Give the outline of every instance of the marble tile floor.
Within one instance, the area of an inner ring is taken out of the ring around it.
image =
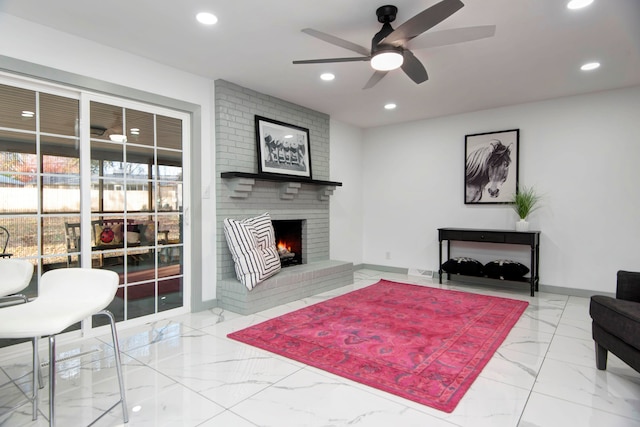
[[[540,292],[531,298],[526,287],[514,289],[447,282],[440,286],[436,280],[372,270],[358,270],[352,285],[244,317],[218,309],[179,316],[143,326],[119,331],[130,420],[128,426],[223,426],[242,427],[265,426],[449,426],[533,427],[538,426],[640,426],[640,375],[610,353],[607,372],[596,370],[587,299]],[[226,338],[227,333],[376,282],[382,278],[398,281],[526,300],[531,304],[452,414],[448,414]],[[60,357],[56,399],[58,426],[77,426],[89,424],[99,409],[108,407],[117,400],[117,387],[109,336],[58,343]],[[36,422],[31,421],[31,406],[27,403],[11,413],[7,409],[24,400],[30,389],[29,346],[23,354],[0,355],[0,426],[46,426],[48,406],[46,387],[40,398],[42,414]],[[97,422],[95,426],[119,426],[123,424],[119,405]],[[46,342],[42,341],[40,357],[45,358]]]

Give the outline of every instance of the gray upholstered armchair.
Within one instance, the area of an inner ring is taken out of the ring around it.
[[[591,296],[590,307],[590,314],[592,318],[592,335],[595,342],[596,362],[597,368],[601,370],[606,369],[608,351],[613,353],[637,371],[640,372],[640,272],[618,271],[617,276],[617,285],[616,298],[599,295]]]

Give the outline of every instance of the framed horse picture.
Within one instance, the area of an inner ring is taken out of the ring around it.
[[[264,173],[312,178],[309,138],[309,130],[305,128],[288,124],[259,116],[255,116],[255,126],[259,172]]]
[[[519,129],[468,135],[465,136],[465,204],[503,204],[510,203],[518,187]]]

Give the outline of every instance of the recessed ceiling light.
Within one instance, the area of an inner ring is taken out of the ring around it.
[[[389,103],[385,104],[384,108],[388,110],[392,110],[396,108],[398,106],[394,103]]]
[[[201,23],[205,25],[213,25],[217,23],[218,19],[214,14],[206,12],[201,12],[196,15],[196,19]]]
[[[568,2],[567,7],[568,8],[573,10],[583,8],[589,5],[594,1],[592,0],[572,0]]]
[[[111,134],[110,136],[109,134],[109,139],[114,142],[122,143],[126,143],[127,142],[127,138],[126,135],[120,134]]]
[[[600,67],[600,63],[598,62],[590,62],[582,65],[580,68],[583,71],[587,71],[594,70]]]
[[[130,131],[131,134],[134,135],[139,135],[140,133],[140,129],[138,128],[131,128]]]
[[[320,78],[325,81],[331,81],[335,79],[335,75],[331,73],[325,73],[321,74]]]
[[[33,118],[35,115],[36,114],[32,111],[24,110],[21,112],[21,116],[25,118]]]

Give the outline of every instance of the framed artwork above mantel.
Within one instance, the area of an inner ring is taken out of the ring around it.
[[[255,123],[256,141],[259,173],[312,178],[309,133],[309,129],[255,115]]]
[[[510,203],[518,188],[519,150],[519,129],[465,135],[465,204],[505,204]]]

